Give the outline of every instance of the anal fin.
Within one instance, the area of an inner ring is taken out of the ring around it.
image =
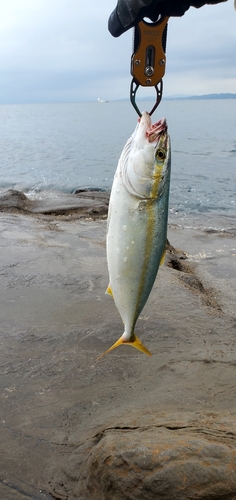
[[[160,266],[164,264],[166,252],[166,247],[165,247],[162,255],[160,261],[160,265],[159,263]]]
[[[109,295],[113,298],[114,298],[112,290],[110,283],[109,284],[107,288],[105,293]]]

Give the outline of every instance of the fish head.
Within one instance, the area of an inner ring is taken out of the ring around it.
[[[170,174],[170,139],[168,134],[166,118],[162,118],[156,123],[152,125],[151,118],[147,112],[143,112],[139,120],[135,130],[127,144],[122,166],[122,176],[124,185],[130,194],[139,198],[152,199],[160,196],[166,183],[169,182]]]

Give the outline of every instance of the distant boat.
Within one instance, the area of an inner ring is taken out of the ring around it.
[[[98,98],[98,102],[102,103],[106,103],[110,101],[107,100],[104,100],[100,98]]]

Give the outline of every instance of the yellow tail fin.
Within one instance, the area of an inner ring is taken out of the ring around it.
[[[148,350],[137,337],[134,333],[133,341],[124,341],[121,336],[120,339],[107,350],[96,359],[96,361],[98,360],[106,354],[113,350],[115,348],[122,344],[126,345],[130,345],[134,347],[144,353],[150,356],[152,355]]]

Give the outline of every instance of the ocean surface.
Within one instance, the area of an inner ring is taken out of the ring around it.
[[[126,141],[133,131],[137,122],[137,115],[129,102],[112,102],[104,103],[95,102],[89,103],[10,105],[0,105],[0,191],[13,188],[22,191],[30,198],[43,198],[45,194],[58,197],[63,192],[72,192],[79,188],[98,188],[104,190],[110,189],[120,154]],[[165,116],[168,123],[172,146],[172,170],[169,220],[186,225],[198,225],[206,227],[236,227],[236,100],[231,100],[163,100],[153,116],[153,122]],[[141,102],[140,110],[149,110],[152,102]]]

